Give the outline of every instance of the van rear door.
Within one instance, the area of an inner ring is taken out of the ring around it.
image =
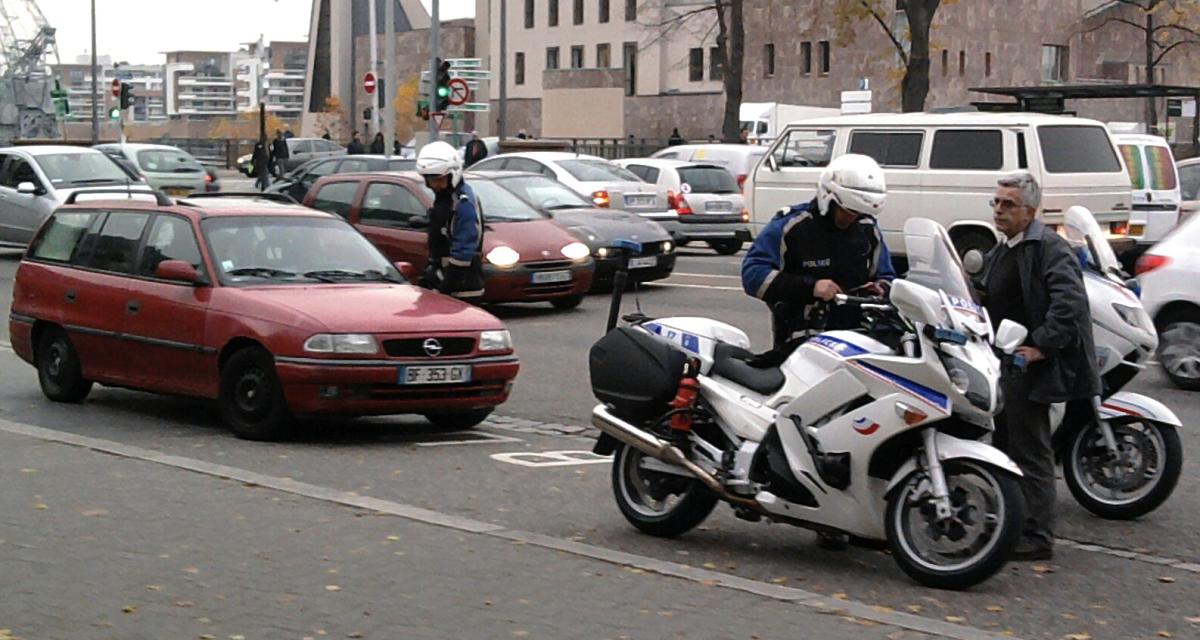
[[[1152,136],[1119,136],[1116,138],[1132,184],[1132,209],[1129,235],[1140,243],[1153,243],[1163,238],[1178,223],[1181,200],[1180,188],[1173,155],[1163,139]]]
[[[745,185],[746,203],[751,212],[751,219],[756,233],[769,221],[779,209],[810,201],[815,197],[817,180],[833,156],[839,130],[832,128],[803,128],[790,130],[777,139],[768,152],[767,160],[759,165]]]
[[[1131,202],[1131,183],[1109,132],[1098,123],[1092,124],[1049,124],[1036,127],[1036,153],[1031,151],[1028,158],[1031,171],[1040,178],[1044,222],[1049,225],[1062,225],[1065,209],[1079,204],[1088,208],[1102,227],[1114,235],[1127,236]]]

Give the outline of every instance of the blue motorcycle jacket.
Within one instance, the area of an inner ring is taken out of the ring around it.
[[[429,210],[430,222],[428,234],[429,266],[442,271],[442,283],[438,288],[445,292],[465,298],[482,294],[484,286],[482,263],[483,234],[484,230],[482,211],[473,190],[463,181],[452,192],[437,193],[433,207]]]

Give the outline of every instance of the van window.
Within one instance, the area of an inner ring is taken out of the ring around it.
[[[923,132],[878,132],[852,131],[848,152],[866,155],[871,157],[882,166],[901,167],[916,167],[919,163],[923,137]]]
[[[1107,131],[1101,127],[1081,125],[1049,125],[1036,128],[1045,169],[1050,173],[1113,173],[1121,171],[1121,166],[1114,151]]]
[[[86,212],[77,213],[60,213],[53,216],[50,222],[35,243],[30,252],[31,257],[41,260],[56,262],[69,262],[80,239],[88,229],[95,214]]]
[[[1131,144],[1123,144],[1118,147],[1121,153],[1125,163],[1127,172],[1131,181],[1131,186],[1133,190],[1141,190],[1146,188],[1145,170],[1140,149],[1137,145]]]
[[[1147,165],[1147,173],[1150,183],[1150,188],[1154,190],[1175,190],[1178,185],[1175,167],[1171,152],[1168,148],[1160,146],[1148,146],[1144,148]]]
[[[824,167],[828,165],[832,157],[833,146],[836,139],[836,132],[832,130],[793,130],[787,134],[774,149],[773,156],[777,167]]]
[[[334,182],[322,186],[313,201],[312,208],[341,216],[348,219],[359,184],[358,182]]]
[[[998,130],[942,130],[935,133],[931,152],[930,169],[987,170],[997,170],[1003,167],[1003,150],[1002,133]]]

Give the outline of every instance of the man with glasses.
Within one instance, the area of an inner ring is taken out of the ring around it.
[[[1049,413],[1050,403],[1090,400],[1101,392],[1087,296],[1080,265],[1068,243],[1036,218],[1042,195],[1037,181],[1026,171],[1000,178],[992,205],[995,226],[1006,238],[987,254],[977,288],[995,327],[1005,318],[1023,325],[1030,331],[1025,343],[1016,350],[1016,365],[1005,368],[1000,381],[1005,404],[1003,413],[996,419],[995,445],[1010,456],[1023,472],[1021,483],[1027,515],[1021,541],[1013,557],[1017,560],[1049,560],[1053,557],[1055,488],[1055,467]]]

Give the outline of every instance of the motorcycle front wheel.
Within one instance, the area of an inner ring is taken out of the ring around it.
[[[998,469],[971,461],[951,460],[942,464],[949,491],[952,515],[944,521],[938,521],[932,495],[932,486],[924,470],[914,471],[889,497],[886,521],[888,542],[894,559],[907,574],[922,585],[939,589],[962,590],[984,581],[1001,569],[1008,559],[1019,538],[1024,512],[1023,498],[1015,477]]]
[[[699,481],[691,478],[645,468],[645,462],[652,459],[633,447],[622,445],[616,450],[612,470],[612,483],[617,504],[625,518],[638,529],[651,535],[662,537],[677,537],[699,525],[714,509],[718,498]]]
[[[1115,455],[1109,450],[1098,424],[1093,422],[1077,431],[1063,457],[1064,476],[1070,492],[1081,505],[1094,514],[1107,519],[1122,520],[1137,518],[1157,508],[1169,497],[1178,481],[1182,465],[1182,447],[1177,431],[1173,426],[1140,420],[1130,420],[1110,423],[1118,449]]]

